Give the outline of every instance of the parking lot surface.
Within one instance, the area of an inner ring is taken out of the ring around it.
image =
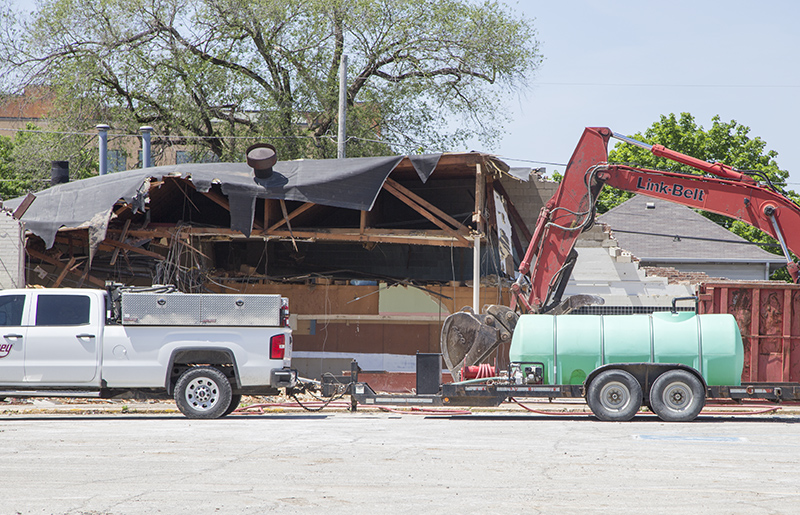
[[[664,423],[652,416],[640,416],[628,423],[603,423],[582,415],[556,417],[499,411],[466,416],[415,416],[376,412],[291,412],[233,416],[218,420],[190,420],[174,413],[40,413],[29,411],[0,416],[0,513],[129,514],[176,513],[578,513],[796,513],[800,502],[800,417],[767,414],[754,417],[702,416],[692,423]]]

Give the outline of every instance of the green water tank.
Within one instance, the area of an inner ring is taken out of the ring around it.
[[[600,366],[611,363],[680,363],[698,370],[709,385],[740,385],[744,356],[741,336],[734,316],[727,314],[710,314],[698,315],[693,312],[656,312],[648,315],[521,315],[514,332],[509,353],[511,364],[520,364],[523,368],[529,364],[542,364],[543,384],[583,384],[588,374]]]

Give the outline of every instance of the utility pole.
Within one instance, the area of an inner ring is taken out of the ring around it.
[[[341,159],[346,157],[345,147],[346,139],[346,113],[347,91],[347,55],[343,54],[341,58],[339,78],[339,99],[338,122],[337,158]]]

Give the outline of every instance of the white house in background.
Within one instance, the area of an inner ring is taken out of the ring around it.
[[[772,273],[786,264],[785,258],[768,252],[727,230],[686,206],[642,195],[638,195],[598,217],[598,221],[609,226],[620,247],[640,260],[640,266],[671,267],[681,272],[701,272],[713,277],[734,280],[768,280]]]

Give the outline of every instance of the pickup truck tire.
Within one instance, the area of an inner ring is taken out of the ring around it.
[[[233,394],[231,397],[231,401],[229,407],[222,416],[226,416],[234,412],[238,407],[240,403],[242,398],[242,394]]]
[[[641,386],[634,376],[623,370],[607,370],[600,374],[590,383],[586,398],[588,405],[597,418],[603,421],[627,421],[632,419],[641,408],[643,395]]]
[[[179,409],[186,417],[196,419],[214,419],[224,416],[231,405],[232,393],[230,382],[222,372],[215,368],[206,366],[188,368],[179,378],[175,387],[175,400]]]
[[[704,406],[705,400],[705,390],[701,381],[693,374],[684,370],[669,370],[658,377],[652,385],[650,393],[650,403],[654,412],[658,415],[661,420],[669,422],[681,422],[690,421],[697,417]]]

